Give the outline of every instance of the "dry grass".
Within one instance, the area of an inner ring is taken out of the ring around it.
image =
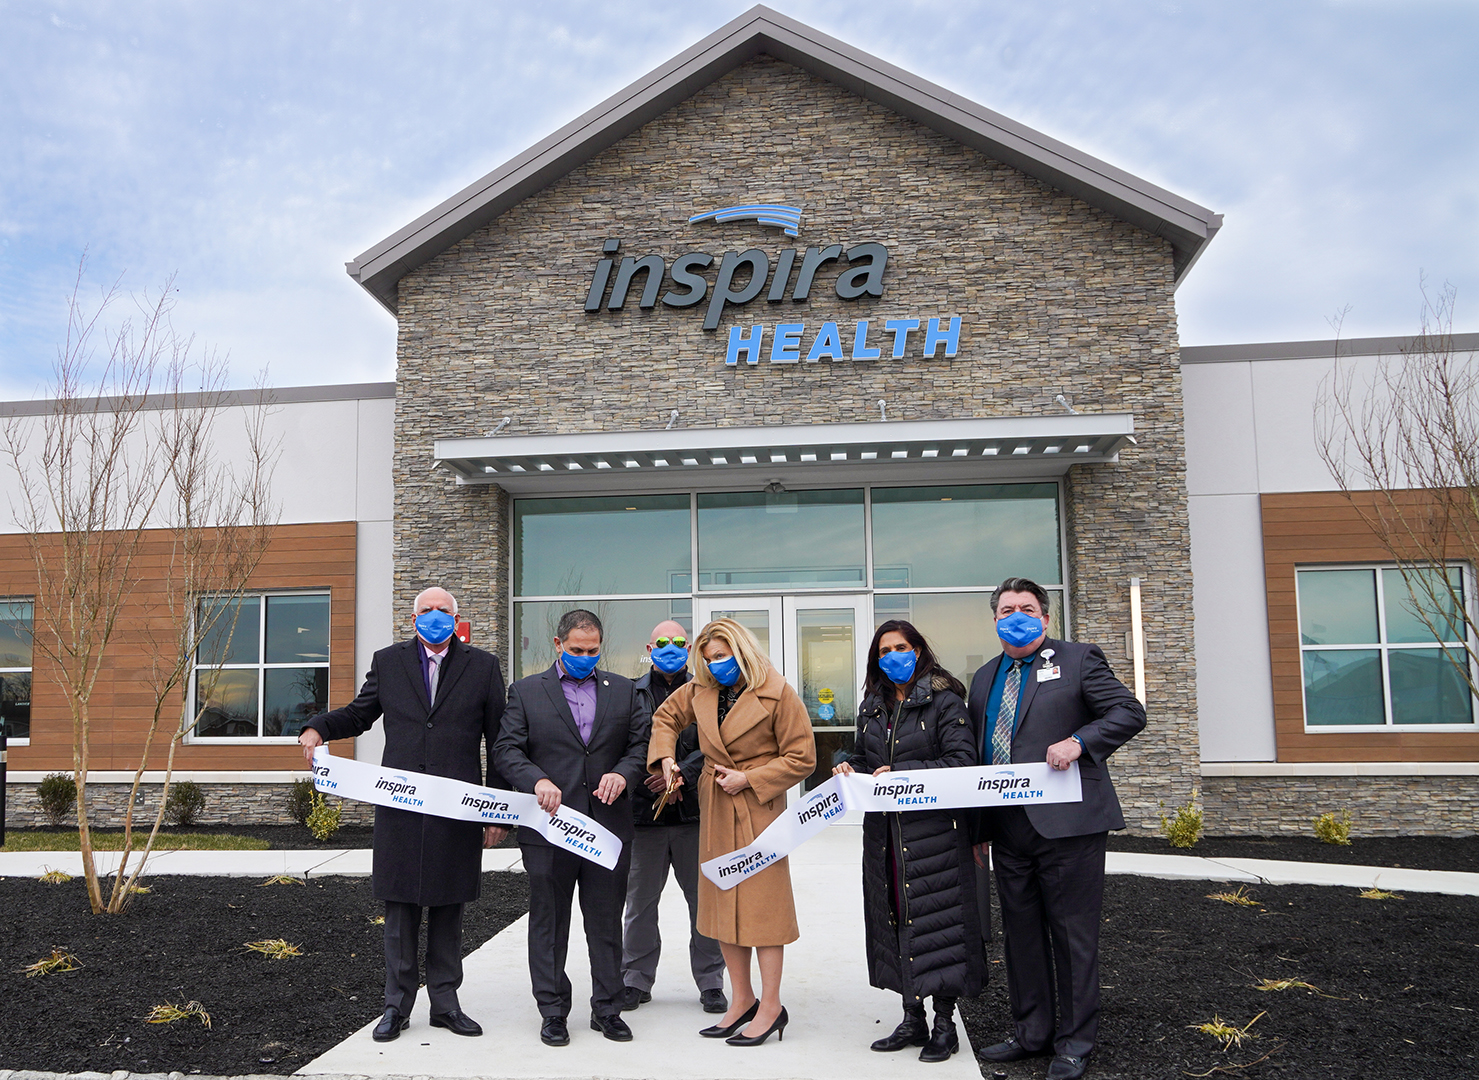
[[[382,926],[385,924],[385,917],[381,915],[379,916],[369,916],[368,919],[371,925]]]
[[[188,834],[180,835],[161,832],[156,841],[154,850],[268,850],[271,843],[263,839],[225,834]],[[77,830],[45,830],[32,832],[8,831],[4,845],[0,847],[3,852],[28,851],[76,851],[80,849]],[[93,831],[92,835],[93,849],[99,851],[116,851],[122,849],[122,833]],[[133,850],[142,850],[148,840],[148,830],[133,833],[132,846]]]
[[[186,1004],[178,1006],[171,1003],[153,1006],[145,1021],[152,1024],[167,1024],[193,1017],[198,1018],[204,1027],[211,1028],[211,1018],[199,1001],[192,1000]]]
[[[281,874],[272,877],[260,883],[258,887],[262,887],[278,885],[306,885],[306,880],[291,875]]]
[[[1303,989],[1319,994],[1321,993],[1317,987],[1305,981],[1292,979],[1265,979],[1258,983],[1253,984],[1253,989],[1268,992],[1279,992],[1294,989]]]
[[[26,974],[27,978],[75,970],[81,966],[80,962],[76,956],[58,947],[54,947],[51,954],[22,969]]]
[[[245,943],[244,948],[256,952],[273,959],[282,960],[303,955],[300,946],[290,943],[283,939],[269,939]]]
[[[1207,894],[1206,898],[1239,906],[1254,907],[1261,907],[1261,902],[1247,893],[1247,886],[1240,885],[1233,891]]]
[[[40,875],[37,880],[43,883],[50,884],[64,884],[73,880],[73,876],[61,870],[48,870]]]
[[[1382,901],[1387,900],[1403,900],[1406,896],[1374,887],[1360,891],[1359,897],[1365,899]]]
[[[1191,1029],[1199,1031],[1219,1041],[1224,1053],[1235,1046],[1241,1048],[1244,1041],[1258,1039],[1257,1035],[1250,1030],[1254,1024],[1267,1013],[1261,1012],[1241,1028],[1229,1023],[1218,1016],[1214,1016],[1213,1020],[1197,1025],[1190,1025]]]

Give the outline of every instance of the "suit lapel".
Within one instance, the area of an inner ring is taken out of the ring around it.
[[[1020,691],[1019,720],[1016,733],[1020,733],[1030,718],[1030,708],[1039,685],[1036,672],[1042,668],[1041,649],[1055,649],[1056,645],[1052,639],[1045,639],[1032,665],[1022,670],[1023,684]]]
[[[747,687],[731,709],[720,730],[725,742],[732,742],[770,715],[771,707],[765,702],[774,702],[779,699],[784,679],[773,667],[764,682],[758,687]]]
[[[429,711],[433,714],[447,698],[451,688],[464,673],[470,661],[470,657],[467,651],[455,637],[442,663],[442,669],[439,673],[435,700]]]
[[[715,749],[714,753],[706,753],[712,762],[730,768],[734,767],[734,761],[728,754],[719,726],[717,717],[718,691],[711,687],[696,686],[693,691],[692,706],[697,722],[701,743]]]
[[[429,714],[430,710],[427,694],[426,681],[422,666],[420,639],[412,639],[402,651],[406,671],[414,691],[413,696],[423,714]]]
[[[596,734],[599,730],[610,706],[612,694],[610,689],[608,673],[598,670],[593,673],[596,681],[596,701],[592,726],[591,743],[595,742]]]
[[[577,741],[581,741],[579,730],[563,691],[558,668],[552,665],[542,676],[546,691],[558,714],[562,717]]]

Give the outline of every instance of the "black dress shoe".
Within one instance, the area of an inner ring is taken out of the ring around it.
[[[373,1030],[372,1037],[375,1041],[384,1042],[392,1041],[398,1038],[401,1032],[409,1026],[409,1018],[402,1016],[395,1007],[387,1007],[381,1019]]]
[[[700,1000],[704,1012],[714,1014],[721,1014],[727,1011],[729,1006],[728,1000],[722,989],[715,988],[701,991]]]
[[[937,1063],[947,1061],[959,1050],[959,1038],[955,1022],[952,1017],[936,1015],[930,1036],[918,1057],[921,1062]]]
[[[652,1001],[651,993],[634,986],[624,986],[622,990],[617,997],[616,1002],[621,1011],[634,1011],[642,1004]]]
[[[479,1024],[471,1019],[459,1009],[454,1009],[446,1013],[430,1015],[430,1026],[444,1028],[459,1036],[475,1037],[483,1035],[483,1030]]]
[[[786,1009],[782,1007],[776,1019],[767,1030],[757,1036],[748,1036],[738,1033],[726,1039],[726,1044],[734,1046],[758,1046],[764,1043],[772,1033],[777,1034],[778,1042],[783,1040],[784,1029],[788,1022],[788,1014]]]
[[[929,1028],[923,1008],[917,1007],[913,1009],[906,1009],[903,1020],[890,1035],[875,1041],[870,1046],[871,1050],[877,1052],[894,1052],[913,1046],[923,1046],[929,1040]]]
[[[605,1038],[612,1041],[624,1042],[633,1040],[633,1034],[627,1023],[617,1014],[601,1016],[593,1013],[591,1017],[591,1029],[602,1032]]]
[[[977,1057],[984,1061],[1000,1063],[1022,1060],[1027,1058],[1043,1056],[1049,1053],[1048,1049],[1030,1050],[1022,1046],[1013,1035],[1004,1041],[984,1048],[977,1051]]]
[[[570,1043],[566,1017],[552,1016],[543,1018],[540,1034],[541,1041],[547,1045],[554,1046],[564,1046]]]
[[[745,1026],[754,1018],[758,1011],[758,998],[733,1024],[724,1026],[716,1025],[710,1026],[700,1030],[699,1034],[704,1037],[713,1038],[728,1038]]]
[[[1063,1055],[1054,1056],[1047,1072],[1048,1080],[1079,1080],[1084,1074],[1086,1070],[1086,1060],[1085,1056]]]

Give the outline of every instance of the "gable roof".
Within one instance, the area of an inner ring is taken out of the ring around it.
[[[1180,282],[1221,226],[1222,216],[774,11],[758,5],[491,172],[347,263],[346,271],[394,315],[397,309],[398,280],[458,241],[757,55],[767,54],[842,87],[1168,241],[1173,247],[1176,282]]]

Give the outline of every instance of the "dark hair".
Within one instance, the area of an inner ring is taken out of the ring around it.
[[[559,621],[556,632],[557,638],[562,642],[567,640],[570,633],[577,629],[594,629],[598,635],[604,637],[602,624],[597,614],[585,609],[574,609],[563,614]]]
[[[1005,592],[1028,592],[1036,597],[1044,614],[1048,614],[1050,610],[1050,601],[1048,592],[1041,586],[1029,579],[1020,577],[1009,577],[1003,581],[991,595],[990,604],[993,614],[997,611],[1000,598]]]
[[[895,684],[884,675],[879,664],[878,651],[882,637],[889,632],[900,632],[919,655],[914,676],[909,686],[923,679],[941,675],[948,683],[948,688],[964,700],[966,691],[962,683],[940,664],[925,638],[910,622],[902,620],[887,620],[879,626],[871,642],[867,661],[864,688],[864,696],[876,696],[886,700],[892,698]]]

